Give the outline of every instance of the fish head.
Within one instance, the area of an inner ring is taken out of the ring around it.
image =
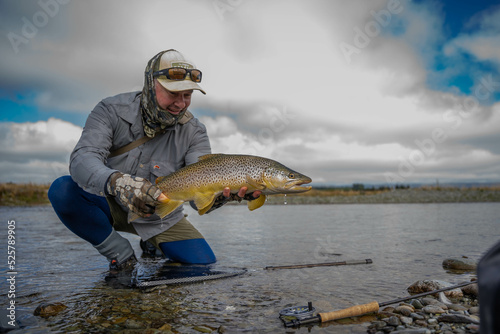
[[[298,172],[292,170],[280,164],[268,167],[264,173],[263,177],[263,181],[266,187],[266,193],[272,194],[273,193],[297,193],[309,191],[312,187],[310,186],[302,186],[311,182],[312,182],[311,178]]]

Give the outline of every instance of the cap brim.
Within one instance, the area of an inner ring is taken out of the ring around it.
[[[166,89],[174,92],[188,90],[198,90],[202,92],[203,94],[207,93],[196,83],[191,80],[184,80],[180,81],[170,80],[163,78],[157,78],[158,82]]]

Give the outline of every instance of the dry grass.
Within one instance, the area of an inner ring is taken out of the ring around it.
[[[2,183],[4,184],[0,184],[0,206],[24,206],[35,205],[50,204],[47,196],[47,192],[51,184],[34,184],[30,183],[26,184]]]
[[[349,196],[370,195],[374,195],[390,191],[390,189],[382,190],[355,190],[347,188],[314,188],[309,191],[304,193],[292,194],[286,196],[344,196],[351,197]]]

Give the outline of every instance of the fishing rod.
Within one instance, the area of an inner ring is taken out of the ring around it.
[[[145,288],[149,288],[162,285],[182,284],[189,283],[194,283],[223,278],[227,278],[241,275],[247,272],[246,268],[234,270],[217,270],[204,272],[194,275],[189,272],[189,266],[187,267],[177,267],[172,271],[173,277],[169,277],[165,275],[166,277],[150,279],[137,279],[133,284],[134,287]],[[292,269],[332,266],[364,264],[369,264],[373,263],[371,259],[365,259],[363,260],[348,260],[344,261],[310,264],[285,265],[277,266],[268,266],[264,268],[255,269],[251,269],[248,271],[267,270]],[[182,270],[187,270],[186,272],[182,272]]]
[[[367,313],[378,312],[380,307],[381,307],[417,298],[466,286],[477,283],[475,282],[467,282],[451,286],[410,296],[379,303],[380,302],[375,301],[365,304],[355,306],[340,310],[322,313],[319,313],[315,316],[313,315],[315,310],[310,301],[307,306],[302,306],[287,308],[280,312],[280,317],[284,323],[285,327],[296,327],[303,325],[317,323],[321,323],[329,321],[362,315]],[[291,320],[292,316],[296,318]]]
[[[308,268],[317,267],[334,266],[347,265],[366,264],[370,264],[374,262],[370,259],[366,259],[362,260],[350,260],[335,262],[318,263],[308,264],[289,265],[271,266],[267,266],[264,268],[265,270],[288,269],[293,269]]]

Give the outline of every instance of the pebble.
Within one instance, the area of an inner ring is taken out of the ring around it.
[[[445,313],[445,310],[442,308],[436,305],[428,305],[424,307],[423,310],[425,313],[434,314],[438,314]]]
[[[479,308],[478,306],[475,306],[470,308],[469,309],[468,311],[470,314],[479,315]]]
[[[446,314],[438,317],[437,321],[442,322],[461,323],[465,323],[469,324],[470,323],[475,324],[479,324],[479,321],[467,316],[458,314]]]
[[[411,300],[407,303],[403,303],[394,307],[387,307],[378,313],[378,320],[372,322],[368,329],[368,333],[386,334],[435,334],[479,334],[479,309],[477,297],[474,292],[470,293],[468,291],[460,292],[460,294],[456,294],[455,297],[449,295],[445,298],[437,294]],[[451,284],[446,282],[433,280],[420,281],[437,285],[436,288],[441,288],[445,286],[451,286]],[[419,283],[411,286],[418,286],[420,290],[423,285]],[[474,284],[467,287],[478,285]],[[451,301],[447,299],[451,297]],[[456,297],[458,295],[462,297]]]
[[[422,303],[426,306],[433,305],[431,306],[436,306],[442,308],[443,310],[447,310],[448,309],[447,305],[443,303],[436,299],[426,297],[422,299]]]
[[[132,319],[127,319],[124,324],[126,328],[131,329],[143,329],[144,327],[145,326],[141,323]]]
[[[196,326],[194,327],[193,328],[193,329],[199,332],[204,333],[212,333],[212,329],[209,328],[205,326]]]
[[[425,328],[420,328],[416,329],[408,329],[400,330],[392,332],[394,334],[431,334],[431,331]]]
[[[46,317],[53,316],[59,313],[68,307],[61,303],[42,303],[35,309],[34,314],[36,316]]]
[[[414,310],[411,308],[407,306],[397,306],[394,311],[395,313],[399,313],[405,316],[410,316],[411,314]]]
[[[470,295],[477,298],[479,295],[478,288],[478,284],[476,283],[477,284],[473,284],[463,287],[462,288],[463,293],[467,295]]]
[[[420,293],[427,292],[452,286],[453,284],[444,281],[438,280],[420,280],[415,282],[407,288],[408,293],[416,294]],[[461,289],[457,288],[455,289],[449,290],[444,293],[448,298],[459,298],[463,297],[463,293]]]
[[[444,260],[442,264],[443,268],[448,269],[464,271],[472,271],[476,270],[477,264],[476,262],[468,258],[449,258]]]
[[[397,326],[401,324],[400,320],[399,318],[395,316],[392,316],[386,321],[388,325],[393,326]]]
[[[424,307],[421,302],[421,301],[417,299],[412,299],[414,300],[411,300],[410,304],[416,309],[422,309]]]

